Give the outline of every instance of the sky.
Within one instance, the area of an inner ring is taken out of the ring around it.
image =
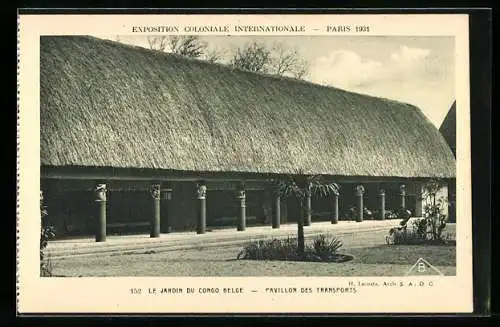
[[[212,49],[224,50],[227,54],[225,61],[229,60],[231,50],[253,41],[263,42],[271,46],[278,43],[297,50],[303,58],[309,62],[310,70],[306,79],[314,83],[332,86],[355,92],[392,99],[412,104],[420,108],[427,117],[438,129],[455,99],[455,46],[453,37],[443,36],[434,37],[384,36],[228,36],[202,36],[201,39]],[[100,37],[140,46],[147,47],[147,36],[115,36]]]

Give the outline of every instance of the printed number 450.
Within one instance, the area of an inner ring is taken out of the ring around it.
[[[130,291],[131,294],[141,294],[141,289],[139,288],[131,288]]]

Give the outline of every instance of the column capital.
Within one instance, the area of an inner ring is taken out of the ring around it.
[[[236,192],[236,197],[239,199],[245,199],[246,197],[246,191],[243,189],[238,189]]]
[[[151,195],[153,198],[154,199],[160,199],[161,191],[161,185],[157,183],[155,183],[151,185],[150,190]]]
[[[99,183],[95,185],[94,191],[96,194],[96,202],[103,202],[107,201],[107,197],[106,195],[107,191],[106,184],[102,183]]]
[[[238,185],[236,189],[236,197],[239,199],[244,199],[246,198],[246,194],[245,187],[244,183],[242,183]]]
[[[356,188],[356,194],[357,196],[361,196],[365,193],[365,189],[363,185],[357,185]]]
[[[385,193],[385,189],[380,189],[379,191],[379,195],[382,196],[383,196],[387,193]]]
[[[401,186],[400,184],[400,195],[406,195],[406,187],[403,183]]]
[[[95,196],[96,196],[95,200],[98,212],[97,213],[95,236],[96,242],[104,242],[106,239],[106,191],[107,191],[105,183],[97,183],[94,188]]]
[[[206,197],[207,186],[203,183],[198,183],[197,186],[197,198],[201,200],[201,199],[205,199]]]

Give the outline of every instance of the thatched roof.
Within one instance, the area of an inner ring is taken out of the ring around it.
[[[456,174],[453,154],[439,132],[415,106],[295,80],[245,72],[225,66],[84,36],[42,36],[41,41],[40,83],[41,101],[41,164],[48,166],[76,166],[169,169],[177,171],[291,173],[299,169],[306,173],[353,176],[452,177]]]
[[[439,130],[444,137],[454,154],[456,154],[456,100],[452,105],[439,129]]]

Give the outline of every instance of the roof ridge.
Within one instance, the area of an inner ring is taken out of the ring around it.
[[[311,81],[285,76],[262,72],[249,71],[218,62],[212,62],[197,58],[180,55],[175,53],[160,51],[161,50],[150,49],[140,46],[107,39],[105,39],[90,35],[83,35],[79,36],[71,36],[74,37],[82,37],[95,40],[98,42],[104,42],[119,46],[127,47],[135,50],[147,52],[157,55],[188,61],[199,63],[203,65],[221,67],[221,68],[239,72],[246,74],[255,75],[277,80],[308,85],[314,87],[324,88],[342,92],[349,94],[366,97],[399,104],[407,105],[419,110],[421,109],[412,104],[405,102],[384,97],[378,96],[347,90],[336,86],[320,84]]]
[[[169,169],[179,171],[244,171],[262,173],[287,173],[297,168],[316,174],[371,176],[454,177],[454,157],[445,140],[417,107],[411,105],[325,86],[272,76],[264,76],[202,61],[93,37],[63,37],[43,36],[40,40],[40,153],[42,165]],[[94,87],[87,88],[90,80]]]

